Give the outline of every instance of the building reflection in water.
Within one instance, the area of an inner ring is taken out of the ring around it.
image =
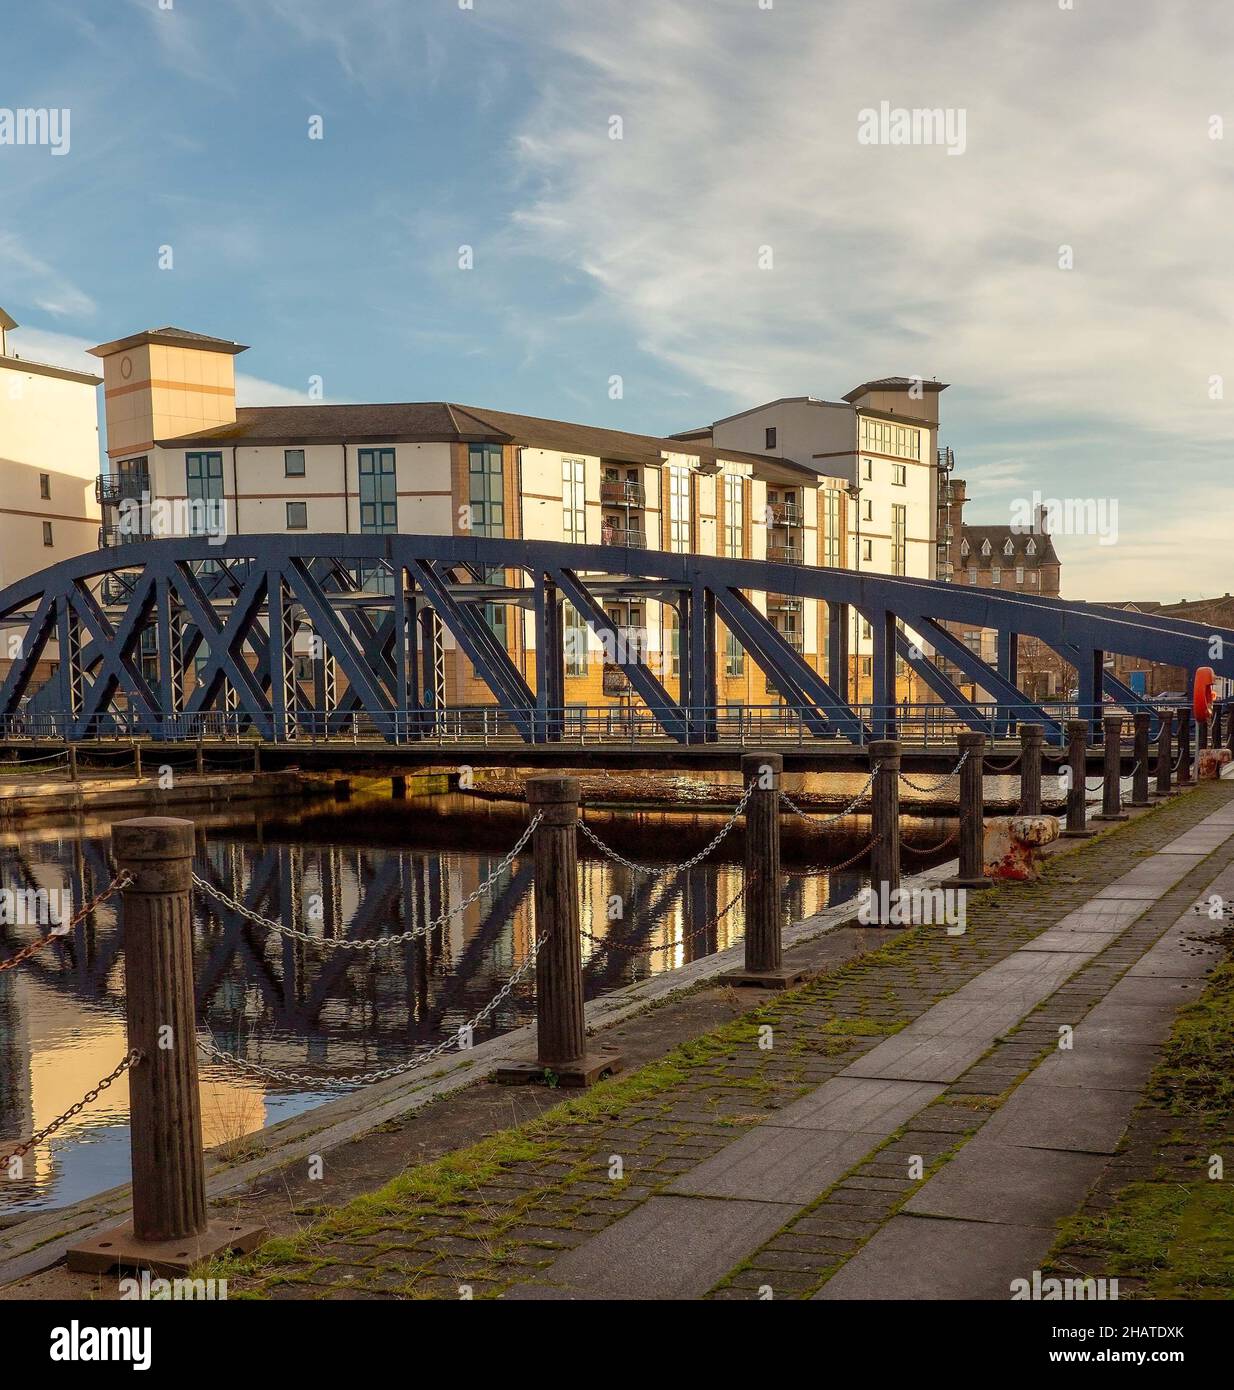
[[[276,1068],[341,1073],[386,1067],[451,1034],[475,1015],[526,958],[535,937],[531,855],[520,856],[471,907],[459,907],[498,866],[526,820],[522,809],[452,796],[405,804],[382,802],[299,817],[285,813],[239,827],[220,817],[199,823],[197,871],[258,914],[294,923],[322,940],[321,947],[287,938],[194,895],[194,942],[199,1024],[226,1050]],[[14,971],[0,973],[0,1148],[7,1149],[60,1114],[113,1068],[125,1051],[123,930],[109,902]],[[594,996],[733,944],[743,936],[740,866],[712,859],[688,871],[641,875],[608,860],[580,859],[582,927],[599,941],[583,940],[588,995]],[[26,1158],[20,1178],[0,1174],[0,1213],[60,1205],[127,1180],[127,1085],[124,1077]],[[25,830],[0,838],[3,886],[69,890],[73,904],[84,903],[111,879],[106,828],[87,825],[80,830]],[[227,1144],[339,1092],[269,1083],[222,1064],[200,1065],[206,1145]],[[789,875],[785,885],[786,920],[800,919],[858,891],[861,875],[851,871],[837,877]],[[530,976],[476,1031],[477,1042],[528,1022],[534,1007]],[[636,855],[647,862],[667,843],[684,859],[714,833],[715,818],[700,817],[692,836],[650,827],[653,844]],[[439,917],[442,925],[412,941],[371,952],[330,946],[341,938],[397,934]],[[37,926],[0,925],[6,955],[35,937]],[[600,829],[615,839],[612,819]]]

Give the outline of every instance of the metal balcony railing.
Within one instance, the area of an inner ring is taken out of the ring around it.
[[[600,497],[602,502],[642,507],[644,503],[644,492],[642,484],[637,481],[604,479],[601,483]]]
[[[799,597],[785,595],[769,594],[767,600],[769,609],[791,612],[800,612],[803,607],[803,600]]]
[[[780,502],[772,504],[769,508],[773,525],[792,527],[799,527],[803,521],[801,509],[796,502]]]
[[[628,548],[647,548],[646,533],[642,530],[626,529],[612,526],[606,523],[602,528],[602,544]]]
[[[617,696],[629,694],[632,689],[628,677],[620,667],[606,665],[603,670],[602,683],[603,694],[611,696]]]
[[[801,563],[801,552],[798,546],[770,544],[768,548],[768,560],[779,563],[796,564]]]

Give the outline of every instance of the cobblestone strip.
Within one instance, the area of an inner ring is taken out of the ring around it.
[[[617,1078],[523,1126],[405,1174],[381,1191],[324,1214],[299,1237],[274,1243],[227,1268],[232,1294],[276,1298],[491,1297],[539,1277],[544,1267],[661,1192],[678,1177],[843,1069],[949,994],[1059,920],[1125,871],[1137,854],[1150,854],[1199,820],[1222,798],[1206,786],[1052,862],[1043,881],[970,897],[967,934],[950,938],[937,928],[920,928],[623,1078]],[[885,1218],[888,1197],[904,1198],[896,1168],[906,1150],[898,1139],[822,1213],[805,1216],[770,1244],[780,1292],[806,1292],[823,1277],[822,1256],[841,1255]],[[974,1091],[928,1108],[928,1127],[913,1130],[918,1150],[937,1155],[980,1121],[984,1096]],[[774,1030],[774,1048],[759,1047],[765,1026]],[[801,1255],[814,1264],[794,1268]]]
[[[997,1113],[1025,1076],[1057,1050],[1061,1028],[1076,1028],[1088,1012],[1105,998],[1114,984],[1157,942],[1220,873],[1234,863],[1234,839],[1201,862],[1102,950],[998,1041],[994,1047],[894,1136],[729,1275],[712,1293],[714,1298],[805,1297],[819,1289]],[[906,1286],[899,1296],[915,1296]]]

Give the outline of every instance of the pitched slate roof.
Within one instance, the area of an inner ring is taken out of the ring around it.
[[[1048,534],[1018,530],[1009,525],[986,526],[965,524],[962,528],[962,540],[968,542],[969,552],[965,559],[969,565],[1001,565],[1009,563],[1029,567],[1052,563],[1060,563],[1051,538]],[[982,546],[988,539],[992,553],[988,556],[982,555]],[[1005,550],[1008,540],[1012,546],[1012,552],[1009,556]],[[1028,542],[1033,541],[1035,553],[1029,553]]]
[[[162,446],[189,447],[208,442],[251,445],[335,443],[452,442],[508,443],[638,463],[660,463],[665,452],[694,456],[707,463],[725,460],[775,466],[813,477],[814,471],[785,459],[716,448],[709,445],[444,402],[238,407],[236,420],[195,433],[157,441]]]
[[[247,350],[246,345],[168,325],[158,328],[147,329],[121,339],[99,345],[88,350],[91,355],[102,357],[137,346],[151,343],[155,344],[188,347],[217,351],[235,355]]]

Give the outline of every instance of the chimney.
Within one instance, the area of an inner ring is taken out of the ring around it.
[[[244,345],[168,326],[145,331],[89,349],[103,361],[105,411],[109,459],[147,452],[159,440],[174,438],[236,421],[234,358],[247,349]]]
[[[1033,529],[1034,533],[1043,536],[1049,536],[1048,515],[1048,509],[1044,504],[1040,504],[1036,509],[1035,523]]]

